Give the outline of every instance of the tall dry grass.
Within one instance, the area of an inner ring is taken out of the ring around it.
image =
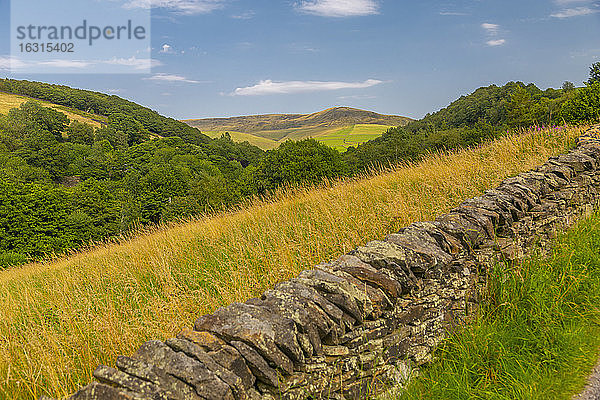
[[[129,354],[144,341],[151,338],[163,339],[192,324],[196,317],[232,302],[245,300],[317,263],[334,258],[369,240],[380,238],[416,220],[428,220],[448,210],[462,201],[496,185],[505,178],[543,163],[550,156],[565,151],[580,133],[582,128],[548,131],[510,136],[477,148],[449,154],[433,154],[417,164],[399,167],[368,177],[335,183],[329,187],[290,190],[271,201],[255,201],[236,211],[163,228],[119,244],[111,244],[45,264],[35,264],[0,273],[0,399],[32,399],[44,394],[59,397],[67,395],[90,380],[93,369],[101,363],[112,364],[118,354]]]

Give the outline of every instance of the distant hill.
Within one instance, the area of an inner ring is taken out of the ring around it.
[[[407,117],[392,115],[384,115],[373,112],[347,107],[336,107],[310,114],[273,114],[246,116],[227,118],[192,119],[182,121],[193,127],[197,128],[207,135],[215,137],[227,132],[231,134],[232,139],[236,141],[247,141],[264,149],[274,148],[288,139],[299,140],[311,137],[340,149],[378,137],[390,127],[405,126],[412,120]],[[357,128],[361,134],[346,140],[342,137]],[[373,125],[369,129],[365,129],[364,125]]]

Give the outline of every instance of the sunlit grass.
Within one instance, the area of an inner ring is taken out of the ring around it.
[[[117,355],[131,353],[144,341],[151,338],[165,339],[191,323],[199,316],[236,301],[243,301],[319,262],[334,258],[370,240],[380,238],[416,220],[429,220],[487,189],[495,186],[507,177],[532,168],[572,146],[582,129],[574,128],[558,131],[547,131],[510,136],[477,148],[449,154],[435,154],[414,165],[403,166],[354,180],[343,181],[319,188],[300,188],[277,194],[272,201],[256,200],[235,211],[159,229],[119,244],[110,244],[46,264],[35,264],[0,272],[0,397],[8,399],[33,399],[42,394],[62,397],[90,381],[93,368],[102,363],[113,364]]]
[[[104,120],[104,117],[93,115],[48,102],[36,99],[35,101],[46,107],[49,107],[66,114],[71,121],[75,120],[76,121],[89,124],[95,127],[100,127],[101,123],[96,120]],[[1,92],[0,93],[0,114],[7,114],[12,108],[18,108],[21,104],[30,100],[30,98],[23,96]]]

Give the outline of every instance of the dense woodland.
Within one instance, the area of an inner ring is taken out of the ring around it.
[[[283,144],[278,149],[265,152],[247,143],[234,143],[227,134],[218,139],[211,139],[194,128],[119,97],[43,83],[0,79],[0,91],[45,100],[78,110],[103,116],[106,123],[100,128],[69,120],[66,115],[32,100],[0,117],[0,268],[78,248],[87,243],[121,235],[139,226],[158,223],[229,207],[250,196],[266,194],[282,185],[319,183],[325,178],[352,176],[372,166],[417,159],[426,151],[474,145],[485,139],[496,137],[512,129],[541,125],[575,124],[600,120],[600,64],[592,66],[589,82],[581,89],[566,81],[561,89],[540,90],[535,85],[512,82],[500,87],[494,85],[478,89],[474,93],[462,97],[443,109],[407,126],[391,129],[379,138],[341,153],[311,139]]]

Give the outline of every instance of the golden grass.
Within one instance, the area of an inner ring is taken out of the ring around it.
[[[477,148],[445,155],[432,155],[414,165],[399,167],[371,176],[314,189],[295,189],[279,195],[272,201],[256,200],[239,210],[159,229],[119,244],[110,244],[46,264],[34,264],[0,273],[0,397],[7,399],[32,399],[41,395],[64,396],[90,381],[93,369],[100,364],[113,364],[117,354],[131,354],[140,343],[151,338],[164,339],[192,324],[196,317],[232,302],[245,300],[319,262],[332,259],[369,240],[380,238],[414,221],[429,220],[488,188],[496,186],[506,177],[531,169],[573,145],[582,128],[574,128],[559,132],[528,133],[504,138]]]
[[[101,127],[102,124],[92,119],[71,111],[66,107],[58,105],[42,100],[35,100],[44,106],[52,108],[67,115],[67,116],[71,121],[76,120],[76,121],[89,124],[97,128]],[[0,92],[0,114],[7,114],[11,109],[20,107],[19,106],[23,103],[32,99],[27,97],[11,94]],[[103,117],[98,117],[95,119],[99,119]]]

